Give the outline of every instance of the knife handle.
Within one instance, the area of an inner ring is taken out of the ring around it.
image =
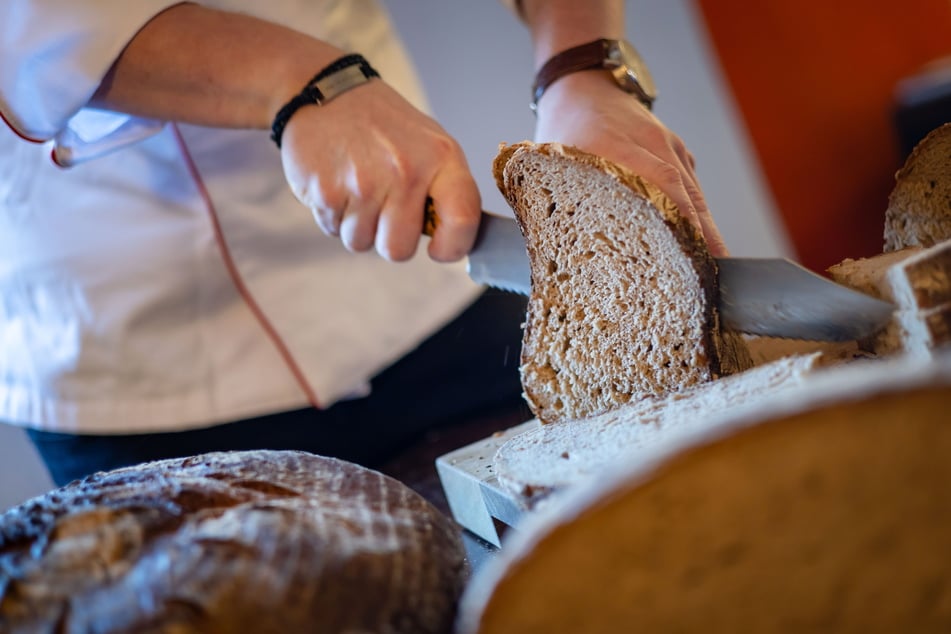
[[[427,196],[424,209],[424,216],[423,221],[422,234],[432,238],[440,220],[435,212],[433,197]]]
[[[433,198],[427,195],[424,208],[424,214],[422,230],[422,235],[433,237],[434,233],[440,222],[440,220],[435,210]],[[483,216],[488,215],[494,215],[487,212],[483,209],[481,212]]]

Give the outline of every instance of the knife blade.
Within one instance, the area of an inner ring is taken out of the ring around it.
[[[892,304],[833,282],[785,258],[728,258],[716,258],[719,274],[719,310],[724,328],[750,334],[807,340],[848,341],[865,338],[884,328],[892,317],[895,308]]]
[[[869,336],[887,325],[895,308],[892,304],[840,285],[784,258],[729,258],[715,258],[719,271],[719,310],[724,328],[749,334],[796,339],[830,341],[851,341]],[[468,257],[468,273],[474,281],[498,288],[527,295],[531,290],[530,268],[524,239],[513,218],[483,213],[475,244]]]

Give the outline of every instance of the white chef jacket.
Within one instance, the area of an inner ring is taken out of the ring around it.
[[[481,292],[460,266],[433,264],[423,250],[410,262],[391,264],[374,253],[352,254],[317,228],[309,211],[296,201],[285,182],[277,149],[264,131],[227,130],[131,119],[83,108],[122,48],[147,21],[176,0],[4,0],[0,5],[0,111],[8,125],[0,125],[0,420],[47,430],[92,433],[125,433],[180,430],[311,405],[322,407],[368,390],[368,380],[466,307]],[[248,13],[301,30],[367,57],[385,79],[418,105],[425,108],[421,89],[383,8],[374,0],[215,0],[204,5]],[[60,161],[77,163],[66,170],[50,160],[54,151]]]

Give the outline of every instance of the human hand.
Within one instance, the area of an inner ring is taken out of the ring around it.
[[[702,233],[712,254],[716,256],[728,256],[728,250],[705,202],[694,168],[694,159],[680,138],[668,129],[632,95],[622,92],[609,76],[602,72],[578,72],[563,77],[548,87],[538,104],[538,116],[535,135],[536,141],[552,141],[575,146],[624,166],[659,187]]]
[[[463,258],[473,245],[481,213],[480,196],[460,146],[432,119],[419,111],[381,80],[373,80],[340,95],[318,107],[309,106],[299,109],[288,123],[283,133],[281,153],[286,179],[297,198],[313,212],[317,224],[328,235],[339,236],[344,246],[355,253],[374,249],[391,261],[402,261],[414,256],[421,235],[426,198],[431,195],[440,221],[427,250],[432,259],[443,263]]]

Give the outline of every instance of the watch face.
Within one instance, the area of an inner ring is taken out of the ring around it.
[[[636,94],[648,105],[656,99],[656,91],[654,83],[649,71],[634,47],[628,42],[621,40],[611,41],[607,54],[606,67],[611,71],[619,85],[625,90]]]

